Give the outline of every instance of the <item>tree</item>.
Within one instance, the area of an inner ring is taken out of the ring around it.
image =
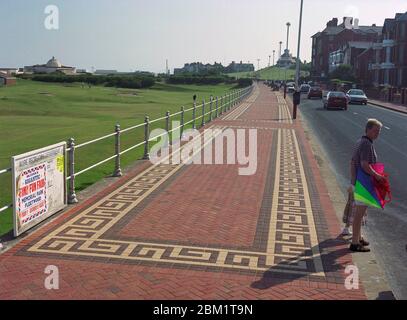
[[[338,67],[329,74],[329,78],[332,79],[338,79],[342,81],[346,81],[355,82],[356,80],[355,73],[354,75],[353,67],[350,65],[341,65]]]

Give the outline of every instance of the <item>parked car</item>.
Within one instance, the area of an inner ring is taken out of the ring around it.
[[[308,99],[314,98],[315,97],[321,99],[322,99],[323,95],[323,93],[321,87],[317,86],[312,86],[314,87],[311,87],[308,93]]]
[[[348,99],[345,93],[340,91],[330,91],[332,92],[328,92],[326,99],[324,99],[324,107],[325,109],[334,108],[340,108],[346,110],[347,110],[348,106]]]
[[[354,103],[358,103],[362,104],[367,105],[368,98],[367,97],[363,90],[357,89],[352,89],[347,92],[348,102],[350,104]]]
[[[309,91],[311,87],[311,86],[307,84],[302,84],[300,87],[300,92],[303,93],[307,93],[307,95]]]
[[[288,86],[287,88],[287,92],[290,93],[296,92],[295,91],[295,87],[293,86]]]

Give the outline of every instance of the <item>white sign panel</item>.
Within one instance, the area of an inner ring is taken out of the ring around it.
[[[50,216],[63,209],[67,205],[66,196],[66,186],[65,159],[66,143],[64,142],[58,144],[13,157],[12,159],[13,179],[13,199],[14,227],[14,235],[17,236],[43,221]]]

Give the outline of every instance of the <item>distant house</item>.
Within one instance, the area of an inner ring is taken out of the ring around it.
[[[16,83],[16,78],[14,77],[9,76],[2,73],[0,73],[0,86],[6,86],[15,85]]]
[[[366,50],[373,46],[373,42],[361,41],[348,41],[343,47],[338,50],[334,51],[329,54],[329,72],[333,71],[338,67],[343,64],[355,66],[356,58]]]
[[[1,74],[5,74],[9,76],[12,76],[19,73],[19,69],[17,68],[0,68],[0,72]]]
[[[101,70],[96,70],[94,74],[97,75],[104,75],[115,74],[119,72],[116,70],[107,70],[99,69]]]
[[[249,63],[243,63],[241,60],[240,63],[235,63],[235,61],[232,61],[232,63],[228,65],[225,69],[226,74],[227,73],[244,72],[251,72],[255,71],[254,65]]]
[[[353,23],[353,17],[343,17],[343,22],[338,25],[338,18],[334,18],[326,24],[326,28],[322,31],[317,33],[312,36],[312,52],[311,75],[314,79],[326,79],[331,71],[340,65],[345,63],[345,59],[352,64],[356,60],[356,56],[366,50],[369,45],[379,39],[382,33],[382,27],[374,24],[370,26],[359,26],[356,28],[348,28],[347,21],[351,24]]]
[[[249,72],[254,71],[254,64],[248,64],[240,62],[241,63],[235,63],[234,61],[225,67],[220,63],[215,62],[213,65],[209,64],[204,64],[200,62],[188,63],[184,64],[184,68],[174,68],[174,75],[185,73],[204,73],[214,71],[225,73],[244,72]]]

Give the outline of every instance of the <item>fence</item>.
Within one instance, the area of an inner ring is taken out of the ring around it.
[[[68,168],[68,174],[67,178],[68,186],[68,204],[78,203],[75,190],[75,178],[80,175],[101,165],[115,159],[114,164],[113,176],[118,177],[122,175],[121,168],[121,156],[126,153],[137,148],[144,146],[144,151],[143,160],[149,160],[149,142],[158,138],[163,135],[174,131],[180,129],[181,136],[186,126],[191,124],[193,129],[197,128],[197,121],[201,119],[201,127],[229,110],[252,92],[253,85],[243,89],[235,90],[228,94],[215,98],[211,97],[207,104],[203,99],[202,104],[198,105],[194,102],[192,107],[188,109],[181,107],[181,111],[171,114],[168,110],[165,116],[152,120],[150,120],[149,116],[145,116],[144,122],[122,130],[119,124],[117,124],[113,133],[76,145],[74,137],[68,140],[68,146],[66,150],[66,156]],[[115,154],[84,169],[77,172],[75,170],[75,151],[84,147],[109,138],[115,136]],[[135,130],[138,128],[144,128],[144,140],[121,151],[121,134]],[[166,133],[150,138],[150,125],[161,121],[165,121],[165,125]],[[180,125],[174,128],[170,128],[170,119],[180,115]],[[0,208],[0,214],[8,209],[13,208],[11,203]],[[188,112],[192,112],[192,119],[185,122],[185,116]],[[0,175],[11,172],[12,168],[7,168],[0,171]],[[201,108],[201,115],[197,117],[197,111]],[[205,107],[209,107],[209,111],[205,112]],[[208,120],[204,119],[209,115]]]

